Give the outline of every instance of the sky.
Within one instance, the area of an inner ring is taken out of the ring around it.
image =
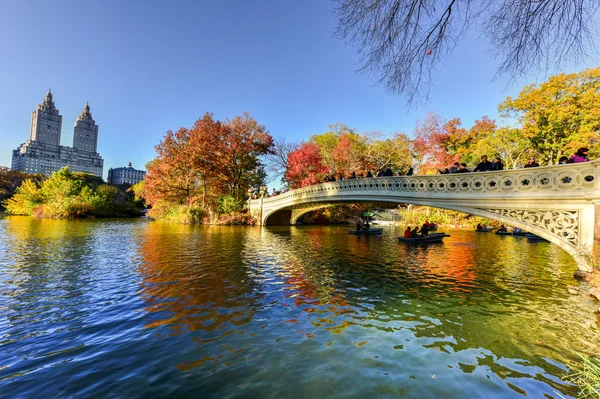
[[[0,166],[10,166],[11,151],[28,139],[32,112],[50,87],[63,120],[61,144],[71,146],[74,122],[88,100],[99,130],[98,151],[104,159],[104,177],[110,167],[126,166],[129,161],[139,170],[155,156],[154,147],[167,131],[190,126],[206,112],[212,112],[218,120],[248,112],[274,136],[300,141],[328,130],[328,125],[341,122],[359,131],[402,132],[412,135],[416,121],[424,118],[427,112],[434,111],[447,119],[459,117],[467,128],[484,114],[497,119],[497,106],[509,95],[516,96],[524,85],[536,82],[537,76],[523,79],[509,87],[504,80],[494,80],[497,64],[489,55],[484,39],[475,31],[468,33],[455,50],[436,71],[434,88],[428,105],[412,109],[407,107],[403,98],[389,93],[377,83],[377,77],[358,73],[359,60],[355,48],[334,36],[336,22],[331,10],[331,3],[325,0],[282,1],[278,0],[162,1],[144,0],[65,1],[3,0],[0,8]],[[571,72],[598,64],[571,65]]]

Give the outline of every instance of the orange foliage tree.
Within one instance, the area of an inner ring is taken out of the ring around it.
[[[270,152],[274,140],[265,128],[247,114],[223,121],[215,120],[212,114],[207,113],[196,122],[192,128],[181,128],[176,132],[168,131],[162,141],[155,148],[158,156],[148,164],[145,183],[140,193],[149,205],[166,207],[191,206],[214,212],[219,197],[226,196],[239,205],[244,201],[244,193],[248,187],[262,185],[266,175],[260,157]]]

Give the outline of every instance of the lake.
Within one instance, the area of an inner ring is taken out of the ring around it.
[[[397,242],[403,228],[386,227],[382,236],[360,237],[349,235],[345,226],[258,227],[184,226],[157,223],[144,218],[111,220],[55,220],[7,216],[0,219],[0,397],[102,397],[309,398],[540,397],[574,396],[578,390],[563,380],[568,362],[578,358],[573,351],[598,354],[600,341],[595,311],[598,305],[584,295],[569,295],[565,287],[577,284],[572,277],[577,265],[564,251],[548,243],[529,243],[525,238],[452,230],[442,244],[415,247]]]

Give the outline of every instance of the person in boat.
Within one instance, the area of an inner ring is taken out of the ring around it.
[[[501,232],[508,232],[506,227],[503,225],[501,225],[499,229],[496,231]]]
[[[517,227],[513,229],[513,232],[517,233],[521,233],[521,229]]]
[[[411,232],[412,234],[410,226],[407,226],[406,230],[404,232],[404,238],[411,238]]]
[[[420,230],[420,234],[421,236],[425,236],[427,235],[429,231],[428,224],[426,221],[421,228]]]
[[[483,229],[482,225],[478,223],[476,227],[477,231],[479,231],[483,230]]]
[[[417,238],[419,234],[419,230],[418,227],[415,227],[411,232],[411,233],[410,237],[413,238]]]
[[[362,221],[363,220],[359,219],[356,225],[356,230],[359,231],[362,229]]]
[[[368,221],[369,220],[366,220],[363,226],[363,230],[368,230],[370,229],[370,225]]]

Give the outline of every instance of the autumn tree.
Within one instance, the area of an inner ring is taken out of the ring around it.
[[[600,106],[600,68],[595,68],[572,74],[561,74],[551,77],[548,81],[538,85],[533,84],[524,88],[516,98],[509,97],[499,106],[499,110],[504,117],[516,119],[520,126],[522,133],[528,140],[532,149],[540,154],[541,162],[547,164],[556,164],[559,158],[564,155],[569,156],[579,146],[585,145],[591,148],[591,156],[598,155],[600,140],[600,115],[597,111]]]
[[[529,156],[538,155],[532,150],[528,140],[523,135],[519,129],[507,127],[502,127],[486,135],[476,144],[476,151],[482,155],[487,155],[491,158],[495,157],[499,157],[506,168],[510,168],[515,169],[525,164]]]
[[[475,121],[474,125],[470,129],[463,128],[460,118],[454,118],[444,124],[443,128],[447,135],[445,142],[445,147],[449,154],[453,155],[458,161],[463,162],[469,165],[474,165],[478,163],[482,155],[486,155],[491,156],[491,154],[481,153],[478,150],[478,142],[484,138],[492,134],[496,128],[496,122],[488,117],[484,116],[480,119]]]
[[[322,160],[319,148],[315,143],[309,142],[300,145],[299,148],[291,152],[288,157],[288,169],[284,177],[288,181],[291,188],[298,188],[322,182],[329,169],[322,164]]]
[[[12,170],[7,167],[0,167],[0,209],[2,209],[2,203],[7,199],[11,197],[15,194],[18,187],[27,179],[31,180],[35,183],[38,183],[45,179],[45,176],[38,174],[28,174],[24,172],[16,171]]]
[[[226,120],[219,131],[221,133],[215,143],[213,167],[216,172],[216,176],[225,186],[226,193],[237,200],[243,200],[248,187],[256,187],[262,185],[266,177],[265,167],[261,161],[262,156],[270,153],[273,145],[273,138],[266,130],[264,126],[260,124],[246,113],[242,116],[238,116],[230,120]]]
[[[334,12],[338,20],[337,35],[356,46],[361,59],[361,70],[378,75],[380,83],[393,92],[403,94],[409,102],[418,102],[428,97],[435,68],[452,53],[456,45],[472,26],[477,27],[488,39],[492,55],[500,61],[498,73],[506,76],[510,79],[522,76],[538,68],[559,71],[566,65],[580,61],[587,56],[589,51],[594,51],[593,33],[595,26],[595,14],[600,4],[597,0],[551,0],[541,1],[519,0],[484,0],[476,2],[468,0],[396,0],[382,1],[360,0],[335,0]]]
[[[444,128],[445,122],[438,113],[428,113],[423,121],[417,121],[414,133],[413,148],[416,153],[417,163],[419,167],[419,172],[423,174],[433,173],[437,173],[439,169],[446,168],[454,162],[458,161],[458,157],[449,153],[447,147],[449,135],[448,131]]]
[[[181,128],[176,132],[168,131],[163,139],[155,148],[158,156],[147,165],[146,182],[135,191],[153,208],[150,215],[159,218],[163,218],[179,209],[185,210],[185,220],[198,221],[195,215],[207,211],[210,215],[219,210],[217,205],[227,203],[227,209],[233,209],[232,203],[240,205],[244,199],[244,195],[248,187],[262,185],[266,174],[260,158],[271,151],[272,139],[265,129],[247,114],[222,122],[214,119],[212,114],[207,113],[196,122],[192,128]]]
[[[364,138],[355,133],[347,132],[342,134],[332,152],[333,165],[330,166],[335,175],[339,175],[348,176],[354,172],[357,173],[364,172],[366,168],[364,155],[366,146]]]
[[[370,169],[380,170],[386,168],[390,168],[395,173],[405,173],[413,164],[413,155],[411,149],[412,143],[408,136],[402,133],[396,133],[391,137],[384,137],[380,132],[366,134],[366,138],[367,146],[365,154],[366,162]]]
[[[335,172],[339,169],[336,163],[336,160],[334,156],[334,152],[339,143],[340,138],[344,135],[351,135],[356,136],[351,140],[356,141],[357,132],[353,129],[342,123],[338,123],[329,125],[329,130],[324,133],[314,135],[310,137],[309,141],[317,145],[319,149],[320,157],[321,155],[322,164],[330,168],[331,172]]]

